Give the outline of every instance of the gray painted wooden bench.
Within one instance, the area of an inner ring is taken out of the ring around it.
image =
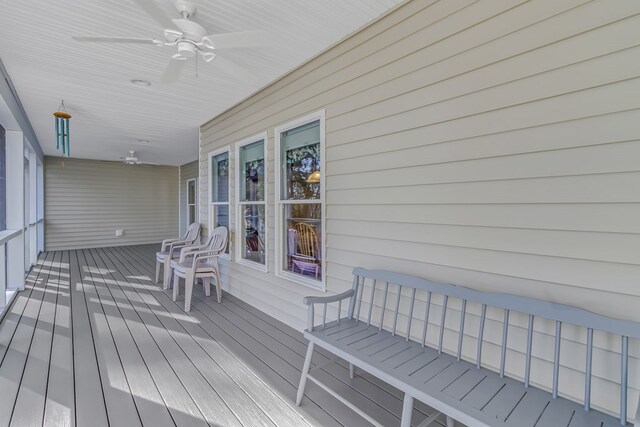
[[[470,426],[602,427],[622,425],[640,427],[640,402],[634,422],[627,423],[628,375],[628,358],[629,338],[640,339],[640,323],[606,317],[571,306],[506,294],[482,292],[459,286],[433,283],[425,279],[387,271],[355,268],[353,288],[335,296],[303,298],[308,307],[308,328],[304,334],[309,343],[298,391],[297,404],[302,400],[307,378],[333,395],[374,425],[380,426],[379,422],[319,381],[309,369],[315,344],[349,362],[352,378],[355,365],[404,392],[401,427],[410,427],[414,399],[418,399],[439,412],[424,420],[419,427],[430,425],[441,414],[447,415],[447,426],[453,426],[455,420]],[[591,408],[591,392],[594,331],[602,331],[620,336],[620,406],[618,418]],[[583,329],[586,337],[584,399],[579,403],[558,396],[560,367],[561,333],[563,323],[570,323]],[[555,321],[555,337],[552,390],[545,391],[530,384],[534,321],[537,317]],[[521,381],[504,376],[510,312],[524,313],[528,318],[525,366]],[[482,349],[487,307],[496,307],[504,312],[499,370],[482,366]],[[475,360],[462,360],[465,319],[468,302],[481,306],[480,322],[474,346]],[[456,333],[444,327],[447,313],[446,307],[453,297],[461,301],[456,354],[446,354],[443,350],[444,334]],[[442,310],[438,320],[428,314],[433,306],[432,295],[441,295]],[[401,337],[397,332],[401,302],[408,312],[404,326],[408,332]],[[327,304],[338,304],[337,320],[327,322]],[[426,341],[428,328],[437,328],[437,345],[430,347]],[[315,305],[323,306],[321,323],[316,323]],[[342,302],[349,299],[347,316],[341,318]],[[423,292],[427,303],[416,303],[416,291]],[[423,337],[417,341],[410,339],[413,327],[414,336]],[[389,293],[393,289],[397,290],[397,297]],[[417,305],[424,311],[418,316]],[[366,301],[377,301],[377,305]]]

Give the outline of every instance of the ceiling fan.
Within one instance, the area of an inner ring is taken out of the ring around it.
[[[139,158],[134,150],[130,150],[129,155],[124,157],[120,157],[121,161],[125,164],[130,165],[158,165],[157,163],[153,163],[145,162],[140,161]]]
[[[188,0],[177,0],[173,2],[180,17],[173,19],[167,16],[154,0],[131,0],[136,4],[161,26],[164,30],[162,38],[151,39],[123,37],[98,37],[72,36],[74,40],[82,42],[97,42],[133,44],[149,44],[161,47],[166,46],[177,47],[177,52],[172,57],[161,78],[161,83],[171,83],[177,80],[187,60],[199,56],[206,62],[210,62],[217,58],[215,63],[232,76],[248,76],[246,71],[229,60],[217,56],[216,50],[221,49],[260,46],[267,43],[267,34],[263,31],[249,31],[215,34],[211,34],[200,24],[190,19],[196,12],[196,7]]]

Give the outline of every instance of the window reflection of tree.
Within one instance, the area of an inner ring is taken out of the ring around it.
[[[286,155],[287,176],[286,191],[288,200],[320,200],[320,183],[313,183],[307,182],[307,179],[312,172],[320,169],[320,144],[316,143],[287,150]],[[299,218],[320,218],[320,204],[309,204],[299,205],[297,204],[292,206],[292,217]]]
[[[244,210],[245,224],[246,250],[245,257],[250,258],[252,253],[256,253],[262,259],[256,259],[256,261],[263,262],[264,248],[261,236],[264,227],[263,220],[264,222],[263,213],[261,216],[261,205],[253,204],[246,204]],[[264,159],[258,159],[245,163],[245,201],[264,201]]]

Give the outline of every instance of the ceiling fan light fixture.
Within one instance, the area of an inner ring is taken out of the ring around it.
[[[134,79],[130,80],[130,82],[135,85],[145,87],[151,86],[151,82],[147,81],[149,80],[137,79]]]
[[[172,55],[172,59],[175,60],[181,61],[185,61],[188,59],[180,53],[175,53],[177,54]]]
[[[195,45],[193,43],[186,41],[180,41],[177,43],[178,51],[182,56],[187,57],[192,57],[194,56],[197,49]]]

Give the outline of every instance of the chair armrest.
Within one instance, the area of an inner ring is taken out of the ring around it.
[[[180,257],[179,262],[184,262],[187,258],[192,256],[196,253],[202,250],[204,248],[201,246],[185,246],[181,248],[180,253]]]
[[[308,296],[303,298],[303,304],[308,305],[322,303],[329,303],[338,301],[346,299],[354,295],[355,291],[353,288],[339,294],[328,296]]]
[[[185,247],[192,246],[194,242],[190,241],[180,240],[176,240],[170,244],[169,249],[168,251],[173,259],[174,253],[177,249],[181,249]]]
[[[161,252],[164,252],[166,247],[170,245],[172,243],[180,240],[180,238],[174,238],[172,239],[166,239],[162,241],[161,248]]]
[[[193,253],[193,264],[194,270],[197,265],[198,262],[207,259],[215,258],[219,256],[222,252],[215,250],[202,250]]]

